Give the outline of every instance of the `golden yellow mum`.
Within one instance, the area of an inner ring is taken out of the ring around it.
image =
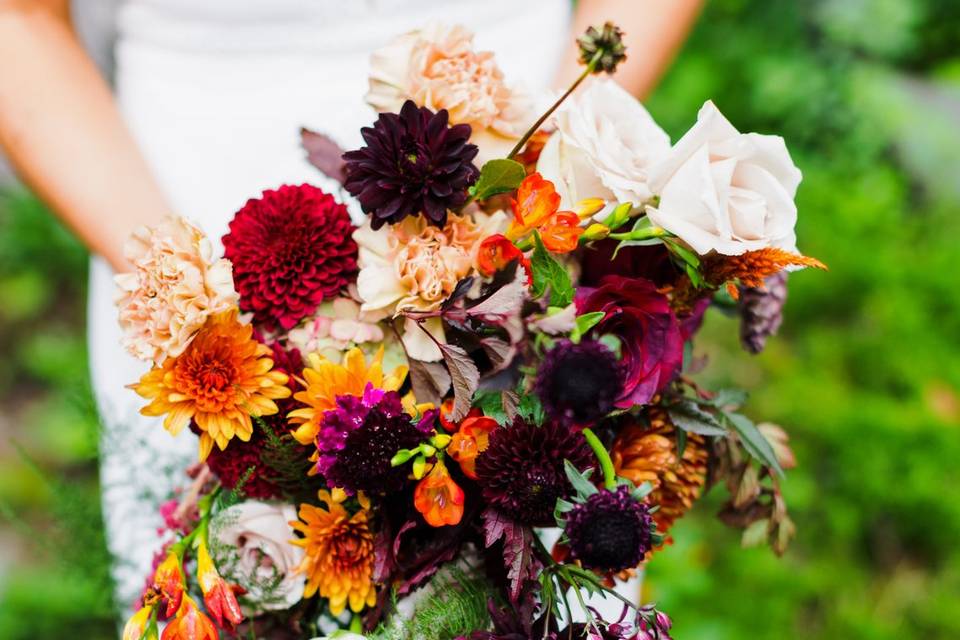
[[[233,437],[249,442],[253,429],[251,416],[271,415],[279,411],[274,399],[289,397],[288,376],[280,371],[274,371],[270,348],[253,339],[252,327],[238,322],[236,309],[212,317],[181,355],[169,358],[143,376],[140,382],[130,386],[141,396],[152,401],[140,411],[145,416],[165,416],[164,427],[175,436],[193,420],[201,431],[200,442],[200,459],[205,461],[215,443],[222,451]]]
[[[308,358],[309,366],[303,372],[303,390],[293,396],[306,406],[293,411],[288,416],[292,424],[299,425],[292,434],[299,443],[306,445],[312,444],[319,430],[325,412],[336,408],[336,397],[344,395],[362,396],[367,385],[387,391],[399,390],[407,374],[407,366],[399,366],[386,376],[382,368],[383,348],[368,363],[360,348],[353,348],[344,355],[342,364],[332,362],[316,354],[311,354]]]
[[[293,528],[302,533],[304,537],[293,540],[291,544],[304,548],[305,556],[298,570],[308,577],[303,594],[306,599],[316,594],[328,599],[331,615],[338,616],[348,604],[352,611],[357,612],[376,603],[376,588],[373,580],[374,558],[374,538],[369,526],[369,513],[366,505],[351,516],[341,503],[345,496],[341,491],[334,495],[322,489],[318,495],[328,508],[306,504],[300,505],[299,520],[290,523]]]

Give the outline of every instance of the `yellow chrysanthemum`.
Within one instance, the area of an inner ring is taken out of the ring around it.
[[[299,520],[290,523],[293,528],[302,533],[304,537],[293,540],[291,544],[304,548],[305,556],[298,570],[308,576],[303,597],[308,598],[315,594],[328,599],[331,615],[338,616],[348,605],[352,611],[357,612],[376,603],[376,588],[373,580],[374,558],[374,538],[369,526],[368,504],[363,500],[361,509],[351,516],[341,503],[345,496],[341,491],[334,495],[322,489],[318,495],[328,508],[306,504],[300,505]]]
[[[139,383],[130,386],[141,396],[152,401],[140,411],[145,416],[165,416],[164,427],[175,436],[193,420],[201,431],[200,442],[200,459],[205,461],[215,443],[222,451],[233,437],[249,442],[253,429],[251,416],[271,415],[279,411],[274,400],[290,396],[287,374],[273,370],[270,348],[256,341],[252,335],[252,327],[238,322],[236,309],[211,318],[182,354],[174,358],[169,358],[143,376]]]
[[[336,397],[344,395],[362,396],[367,383],[386,391],[397,391],[407,375],[407,366],[399,366],[385,376],[382,367],[383,351],[382,347],[368,364],[362,351],[358,348],[353,348],[345,354],[342,364],[332,362],[317,354],[311,354],[308,358],[309,365],[303,372],[303,390],[295,394],[294,398],[307,406],[293,411],[287,416],[292,424],[299,425],[292,434],[299,443],[306,445],[312,444],[320,428],[324,413],[336,407]]]

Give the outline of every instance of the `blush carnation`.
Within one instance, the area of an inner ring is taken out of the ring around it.
[[[261,198],[250,200],[235,216],[223,241],[226,256],[234,265],[233,277],[240,295],[240,309],[253,312],[255,322],[268,328],[289,330],[304,318],[312,314],[323,300],[334,297],[353,281],[357,272],[357,247],[351,236],[353,229],[346,207],[320,189],[305,184],[264,191]]]

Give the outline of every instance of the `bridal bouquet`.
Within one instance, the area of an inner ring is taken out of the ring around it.
[[[302,132],[311,162],[342,185],[341,199],[310,185],[280,187],[248,201],[231,221],[220,258],[197,227],[178,217],[137,233],[127,249],[135,271],[117,276],[119,316],[129,351],[154,365],[132,388],[172,435],[189,428],[200,438],[192,485],[163,506],[165,542],[124,638],[195,639],[220,637],[291,638],[360,633],[376,638],[461,638],[473,640],[669,638],[670,618],[613,590],[669,544],[671,527],[711,485],[725,484],[731,496],[720,518],[743,529],[744,544],[766,541],[780,554],[794,532],[778,483],[794,461],[783,430],[739,414],[743,392],[702,389],[690,376],[702,365],[690,347],[708,306],[739,314],[745,349],[757,353],[780,323],[788,270],[823,266],[796,251],[794,195],[801,178],[780,137],[737,131],[709,101],[691,129],[674,144],[638,102],[607,77],[625,57],[620,30],[607,23],[580,38],[584,73],[540,118],[529,99],[507,85],[491,53],[476,51],[466,29],[437,26],[406,34],[374,54],[368,101],[380,114],[362,133],[365,146],[345,153],[320,132]],[[604,619],[587,599],[616,599],[623,613]],[[364,213],[357,227],[342,200]]]

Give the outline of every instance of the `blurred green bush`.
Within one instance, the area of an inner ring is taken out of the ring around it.
[[[712,358],[704,380],[715,385],[735,383],[754,391],[748,410],[756,419],[776,421],[789,429],[801,467],[790,473],[784,489],[800,534],[782,560],[765,549],[740,549],[738,535],[712,518],[724,496],[719,488],[675,528],[676,544],[658,555],[648,570],[646,593],[674,615],[676,636],[684,640],[831,638],[880,640],[960,638],[960,470],[960,296],[955,285],[960,225],[960,3],[948,0],[712,0],[679,59],[648,106],[675,139],[691,125],[696,107],[711,98],[739,129],[782,134],[805,175],[798,197],[800,248],[830,265],[830,273],[798,273],[792,279],[784,331],[760,357],[749,357],[737,347],[735,320],[711,314],[698,347]],[[0,551],[0,638],[107,638],[113,633],[96,483],[96,428],[87,383],[82,308],[85,265],[83,251],[32,199],[14,194],[0,198],[0,396]],[[25,454],[8,444],[12,433]]]

